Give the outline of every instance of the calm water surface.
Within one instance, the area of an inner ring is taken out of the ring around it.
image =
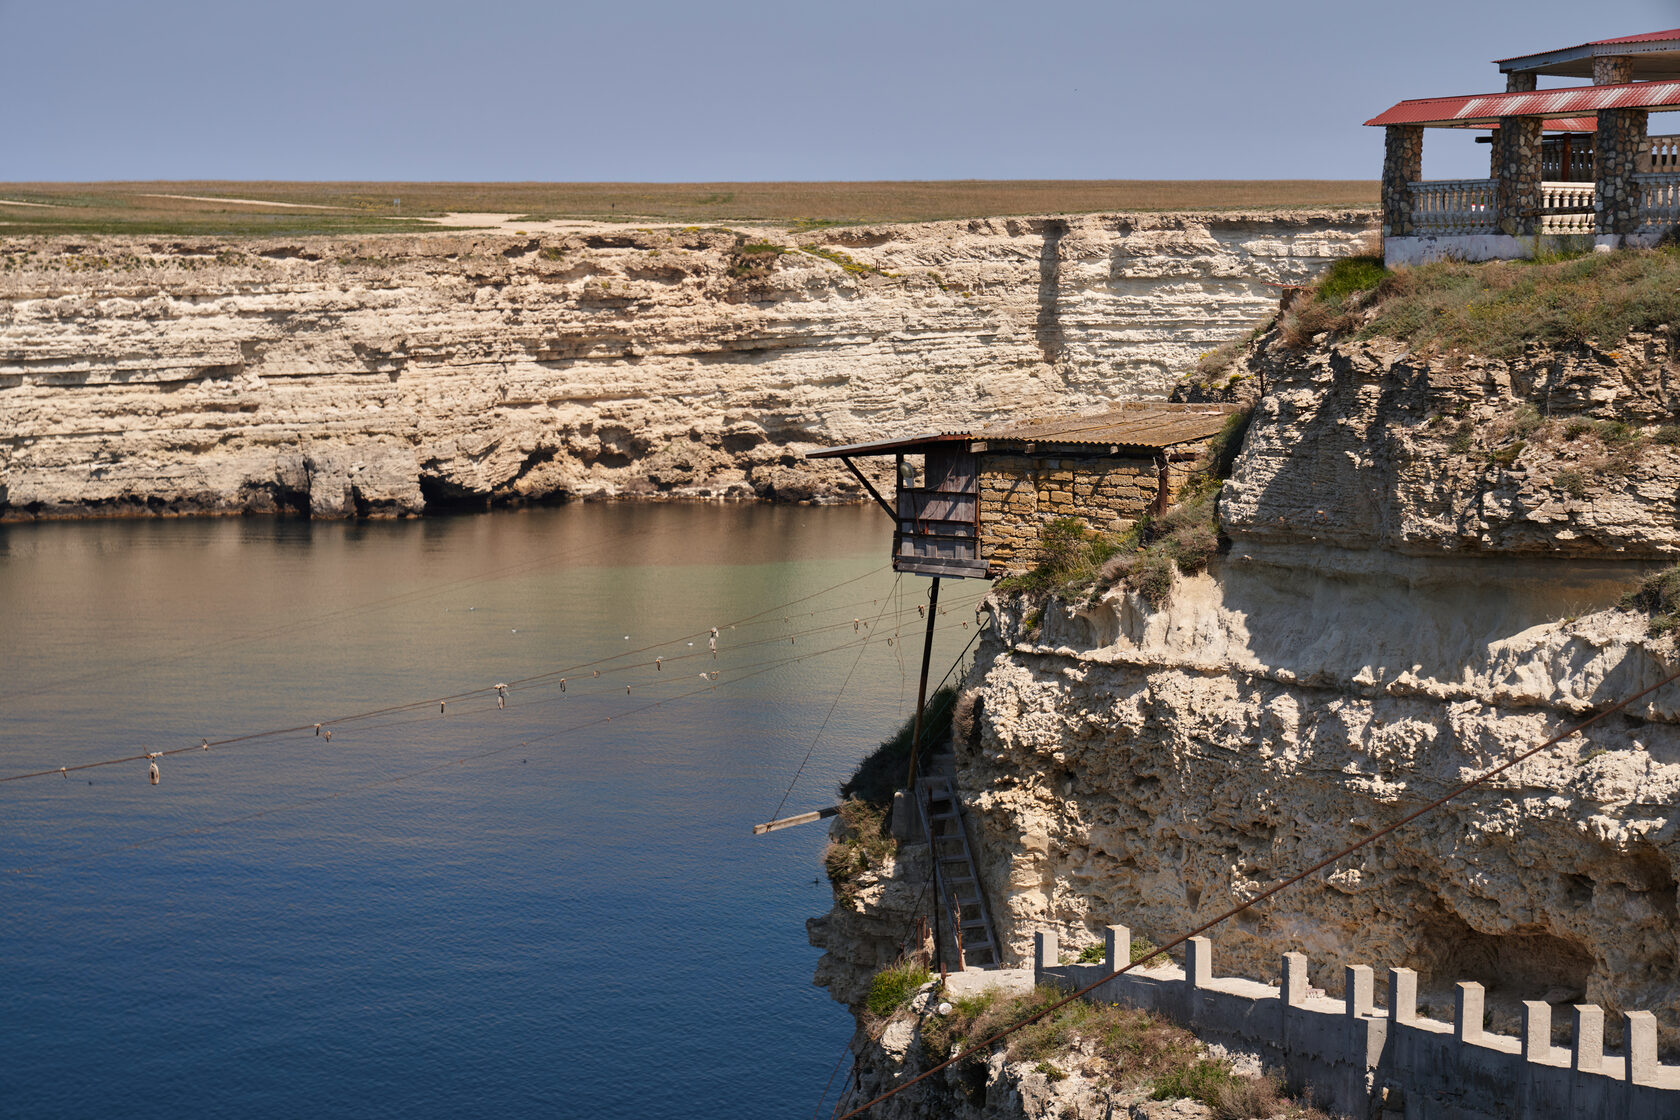
[[[305,725],[304,730],[159,759],[161,784],[149,786],[144,760],[0,785],[0,1114],[9,1117],[185,1117],[808,1116],[850,1032],[849,1016],[809,982],[816,959],[802,922],[830,904],[818,871],[820,825],[751,838],[750,824],[770,818],[816,740],[784,813],[831,803],[833,784],[913,706],[925,581],[887,573],[888,522],[873,509],[580,505],[551,510],[376,525],[249,520],[0,526],[0,777]],[[934,671],[942,673],[972,634],[977,583],[947,585]],[[307,724],[391,707],[384,715],[334,724],[330,743]],[[489,692],[438,704],[437,699],[512,681],[505,711]],[[722,628],[719,659],[706,654],[706,629]]]

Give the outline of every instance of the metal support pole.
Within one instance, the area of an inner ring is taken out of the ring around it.
[[[926,695],[940,582],[940,578],[934,575],[930,591],[916,713],[913,724],[909,765],[906,783],[906,789],[913,789],[925,709]]]

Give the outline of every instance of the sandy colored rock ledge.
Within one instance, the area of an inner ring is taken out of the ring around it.
[[[381,516],[590,496],[852,499],[860,492],[840,468],[805,464],[806,449],[881,435],[1163,394],[1197,354],[1246,329],[1276,305],[1275,283],[1297,283],[1356,246],[1373,221],[1368,211],[1088,216],[858,227],[808,234],[716,229],[604,227],[563,235],[451,234],[219,242],[186,238],[8,238],[0,244],[0,515],[8,518],[295,511],[321,517]]]

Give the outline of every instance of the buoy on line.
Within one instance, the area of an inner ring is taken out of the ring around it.
[[[316,736],[320,736],[322,732],[322,724],[317,722],[314,726],[315,734]]]
[[[161,755],[157,752],[149,752],[144,756],[151,761],[149,765],[149,783],[154,786],[159,784],[160,776],[159,768],[155,760]]]
[[[330,742],[332,737],[332,731],[329,729],[323,732],[323,737],[326,742]]]
[[[656,671],[662,672],[662,657],[656,657]]]
[[[494,687],[497,694],[499,709],[505,709],[506,696],[508,688],[508,685],[504,683],[497,683]]]

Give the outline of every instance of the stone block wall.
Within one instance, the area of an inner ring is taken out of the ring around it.
[[[1032,566],[1044,558],[1039,535],[1045,523],[1058,518],[1076,518],[1095,531],[1123,531],[1154,506],[1160,491],[1159,468],[1154,457],[1082,458],[982,454],[979,459],[980,555],[989,562],[993,574]],[[1188,468],[1203,455],[1204,443],[1175,447],[1169,459],[1168,502],[1172,501],[1189,477]]]
[[[1626,234],[1639,229],[1641,200],[1639,188],[1633,177],[1650,145],[1647,133],[1648,114],[1645,110],[1615,109],[1599,111],[1595,143],[1595,199],[1597,232],[1601,234]]]
[[[1414,232],[1412,219],[1413,203],[1410,184],[1422,179],[1422,160],[1423,130],[1422,126],[1391,126],[1385,128],[1385,156],[1381,186],[1382,232],[1384,236],[1407,236]]]

